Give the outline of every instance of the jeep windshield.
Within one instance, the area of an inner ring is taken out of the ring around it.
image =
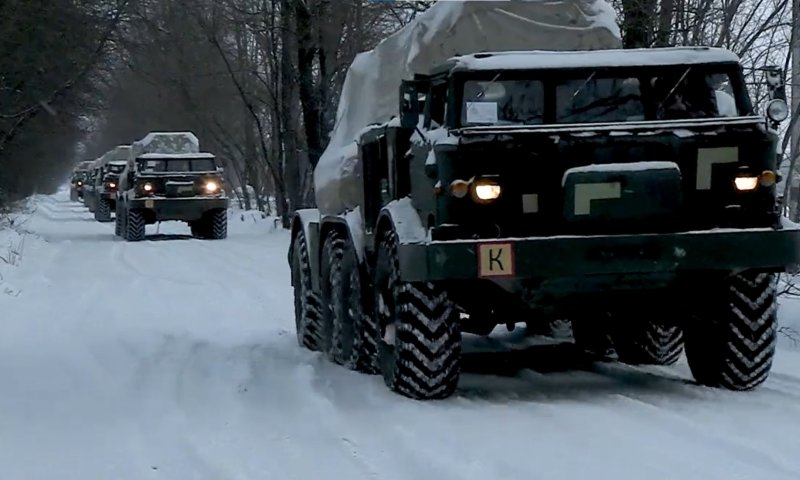
[[[138,160],[139,166],[139,171],[145,173],[164,173],[211,172],[216,171],[215,159],[211,158],[149,158]]]
[[[461,126],[595,123],[730,117],[745,115],[750,107],[736,100],[736,91],[741,88],[738,77],[729,74],[729,67],[724,65],[713,69],[708,66],[607,69],[551,72],[531,72],[530,78],[522,78],[519,72],[507,72],[493,75],[484,79],[469,79],[464,82],[460,116]]]

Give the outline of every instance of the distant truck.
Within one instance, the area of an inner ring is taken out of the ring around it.
[[[70,201],[80,201],[83,197],[83,189],[85,184],[88,168],[92,161],[82,161],[73,170],[72,176],[70,182]]]
[[[777,95],[756,115],[737,56],[724,49],[699,47],[579,52],[493,52],[456,56],[411,80],[399,80],[398,117],[383,124],[365,125],[355,142],[340,154],[350,178],[338,177],[321,161],[316,173],[327,178],[329,192],[339,192],[336,202],[352,205],[340,210],[331,203],[296,213],[290,255],[298,340],[308,348],[325,352],[333,361],[364,372],[379,372],[393,391],[417,399],[445,398],[455,392],[460,370],[461,331],[485,334],[498,324],[570,319],[578,346],[591,346],[599,327],[610,335],[621,361],[634,364],[671,364],[684,351],[695,379],[701,384],[735,390],[749,390],[766,381],[776,344],[776,275],[800,264],[800,229],[779,214],[775,200],[777,127],[789,115],[785,99]]]
[[[133,143],[129,151],[129,159],[120,175],[119,186],[116,195],[116,215],[115,234],[129,241],[142,241],[145,237],[145,225],[165,221],[182,221],[188,224],[194,236],[207,239],[223,239],[227,237],[227,212],[229,200],[224,189],[222,171],[212,153],[200,152],[198,139],[191,132],[152,132],[143,139]]]
[[[105,154],[101,158],[101,165],[94,183],[94,191],[96,199],[96,207],[94,210],[94,216],[96,221],[105,223],[112,221],[111,213],[116,210],[116,195],[119,185],[120,175],[127,164],[130,153],[130,146],[126,145],[119,145]]]

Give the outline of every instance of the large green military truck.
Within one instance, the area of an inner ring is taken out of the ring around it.
[[[213,154],[199,151],[199,142],[196,136],[189,132],[152,132],[144,138],[131,145],[128,162],[120,175],[120,183],[117,193],[115,234],[129,241],[142,241],[145,237],[145,225],[165,221],[181,221],[187,223],[195,237],[207,239],[223,239],[227,237],[227,212],[229,200],[223,187],[222,171]]]
[[[776,343],[776,275],[800,263],[800,229],[779,215],[775,199],[777,126],[789,113],[785,100],[777,93],[760,115],[756,113],[735,54],[715,47],[581,52],[505,52],[458,56],[410,81],[399,82],[399,116],[388,123],[367,126],[343,156],[353,175],[339,183],[333,174],[329,182],[352,207],[340,211],[300,210],[295,217],[290,253],[298,339],[307,348],[324,351],[333,361],[364,372],[380,372],[390,389],[418,400],[447,397],[455,391],[459,376],[461,332],[485,332],[498,324],[571,320],[577,345],[591,345],[599,328],[611,338],[622,363],[671,364],[683,350],[695,379],[701,384],[735,390],[753,389],[767,379]]]

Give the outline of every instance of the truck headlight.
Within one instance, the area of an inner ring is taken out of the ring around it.
[[[107,187],[110,188],[116,188],[116,184],[117,183],[111,182],[107,184]]]
[[[148,193],[152,192],[154,188],[152,184],[148,182],[148,183],[143,184],[142,188],[143,190],[144,191]]]
[[[734,182],[735,186],[738,191],[750,191],[754,190],[757,186],[759,182],[759,177],[755,176],[740,176],[735,178]]]
[[[216,181],[210,180],[204,185],[206,192],[211,193],[216,193],[219,189],[219,185]]]
[[[488,178],[482,178],[475,181],[472,189],[473,199],[479,203],[489,203],[499,198],[502,192],[502,188],[498,182]]]
[[[767,105],[766,111],[769,118],[775,122],[781,122],[787,119],[790,113],[788,104],[785,100],[779,99],[772,99]]]

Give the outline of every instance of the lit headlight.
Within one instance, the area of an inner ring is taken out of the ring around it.
[[[142,188],[146,192],[152,192],[153,190],[153,185],[150,183],[145,183]]]
[[[116,188],[116,183],[112,182],[108,183],[108,188]]]
[[[211,180],[206,183],[204,187],[207,192],[210,193],[216,193],[219,189],[219,184],[215,181]]]
[[[735,178],[734,182],[735,186],[738,191],[749,191],[754,190],[757,186],[759,182],[759,177],[753,176],[741,176]]]
[[[473,187],[473,199],[479,203],[489,203],[499,198],[502,192],[502,188],[496,181],[486,178],[481,178],[474,182]]]
[[[78,186],[82,186],[82,182],[80,181],[78,181],[77,184]]]

